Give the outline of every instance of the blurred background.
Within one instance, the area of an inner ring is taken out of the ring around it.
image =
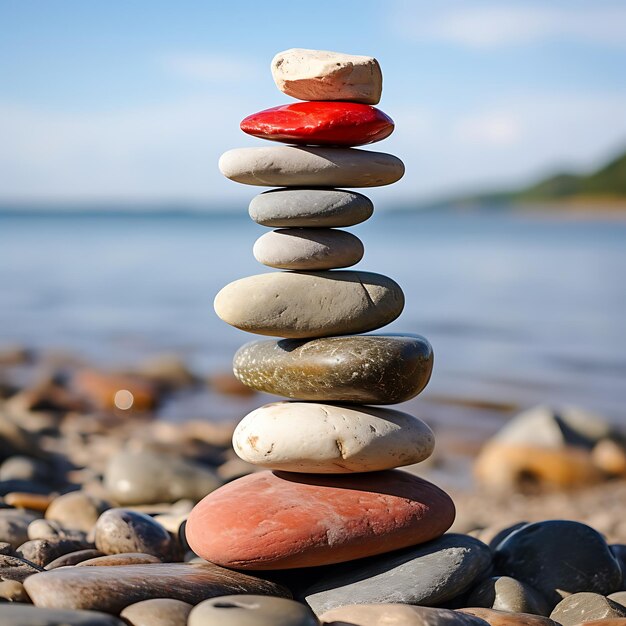
[[[4,0],[0,5],[0,362],[4,397],[41,382],[42,372],[81,371],[97,376],[82,391],[104,406],[116,390],[139,389],[114,401],[118,410],[143,408],[139,398],[149,370],[187,371],[197,383],[150,399],[147,405],[165,419],[233,420],[268,398],[247,395],[228,375],[233,351],[251,337],[225,325],[212,312],[212,298],[228,281],[265,270],[252,259],[252,244],[265,230],[248,219],[247,204],[260,189],[232,183],[219,175],[216,161],[226,149],[263,144],[239,131],[239,121],[249,113],[290,101],[273,84],[269,67],[274,53],[294,46],[377,56],[385,80],[381,108],[397,122],[393,136],[373,148],[398,155],[408,166],[404,179],[392,187],[367,191],[377,206],[373,219],[352,229],[366,243],[366,256],[358,267],[390,275],[404,287],[406,311],[388,330],[423,333],[435,347],[435,370],[429,388],[407,407],[434,425],[460,449],[472,449],[519,411],[537,404],[572,405],[597,413],[613,424],[626,424],[626,279],[626,6],[617,0],[534,2],[379,1],[255,2],[148,1],[92,3],[79,0]]]

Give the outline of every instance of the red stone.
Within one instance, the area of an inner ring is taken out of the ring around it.
[[[299,474],[265,471],[252,474],[231,482],[208,495],[193,509],[186,523],[186,534],[189,545],[196,554],[213,563],[236,569],[260,570],[283,569],[331,564],[384,553],[430,540],[443,534],[452,524],[455,514],[453,502],[447,494],[429,482],[398,469],[371,473],[336,476]]]
[[[377,142],[389,136],[394,128],[394,121],[380,110],[370,105],[348,102],[302,102],[278,106],[248,116],[240,124],[241,130],[256,137],[293,144],[320,145],[330,145],[346,147],[362,145]]]

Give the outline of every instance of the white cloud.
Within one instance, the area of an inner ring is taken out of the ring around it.
[[[180,52],[166,55],[162,58],[162,63],[165,70],[171,74],[189,80],[205,82],[218,82],[247,80],[259,75],[260,71],[259,64],[253,60],[226,55],[197,52]]]
[[[393,21],[393,28],[405,36],[418,41],[442,41],[475,48],[489,48],[524,44],[544,40],[566,40],[611,46],[626,47],[626,6],[599,5],[595,1],[582,8],[571,7],[562,8],[533,4],[508,4],[498,3],[469,6],[465,4],[447,2],[434,5],[438,8],[420,11],[420,4],[404,3],[398,5]]]

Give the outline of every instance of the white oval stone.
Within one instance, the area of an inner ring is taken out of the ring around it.
[[[357,263],[362,259],[364,252],[363,244],[359,238],[348,232],[339,230],[315,228],[310,229],[302,228],[279,229],[262,235],[254,244],[253,251],[256,260],[265,265],[281,269],[294,270],[321,270],[348,267]]]
[[[273,146],[269,147],[238,148],[230,150],[223,154],[219,161],[219,169],[224,176],[239,183],[261,186],[292,187],[371,187],[388,185],[398,181],[404,174],[404,165],[401,160],[391,154],[350,148],[332,148],[297,146]]]
[[[288,95],[298,99],[311,101],[338,100],[377,104],[380,100],[382,89],[382,73],[379,64],[375,58],[367,56],[345,54],[336,52],[295,48],[278,53],[272,61],[271,68],[273,78],[279,90]]]
[[[251,412],[238,424],[233,436],[233,446],[239,457],[250,463],[271,469],[305,473],[346,473],[384,470],[420,462],[429,457],[434,450],[434,434],[424,422],[408,414],[392,409],[364,406],[354,406],[297,402],[278,402],[263,406]]]

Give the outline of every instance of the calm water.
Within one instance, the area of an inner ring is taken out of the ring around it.
[[[626,222],[577,221],[484,212],[470,215],[444,214],[409,215],[381,214],[352,230],[366,242],[366,257],[358,267],[390,275],[403,286],[407,302],[405,312],[388,330],[416,332],[427,336],[435,348],[436,364],[433,380],[423,398],[437,402],[443,397],[517,403],[523,407],[537,402],[578,404],[626,423]],[[252,243],[265,230],[245,217],[183,216],[12,216],[0,215],[0,344],[20,342],[34,347],[67,348],[106,364],[128,365],[150,354],[177,350],[200,372],[228,368],[233,351],[251,337],[220,322],[211,309],[213,296],[224,284],[239,277],[264,271],[251,256]]]

